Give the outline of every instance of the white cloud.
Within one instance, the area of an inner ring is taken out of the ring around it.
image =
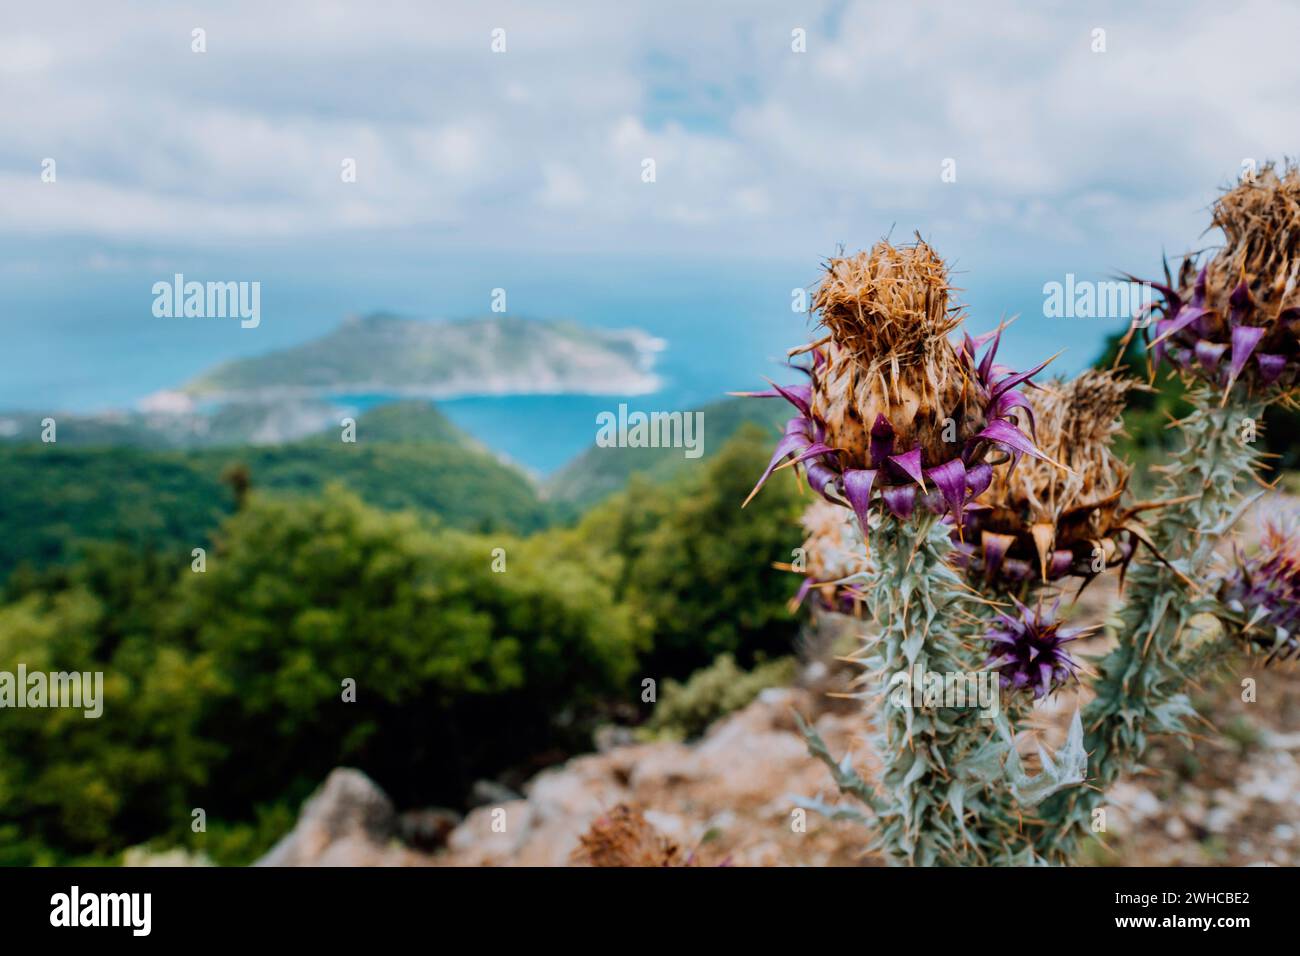
[[[1300,9],[1257,1],[1222,10],[1209,0],[1170,10],[1141,10],[1116,1],[1087,9],[1005,2],[953,5],[809,2],[702,5],[695,2],[526,4],[249,2],[108,8],[87,2],[16,9],[0,46],[0,101],[8,121],[0,155],[1,235],[87,235],[150,242],[312,237],[335,231],[435,229],[437,242],[500,244],[503,215],[514,247],[676,252],[741,245],[758,253],[820,255],[839,241],[862,244],[890,229],[921,228],[960,249],[1086,247],[1115,263],[1140,250],[1195,243],[1208,201],[1244,159],[1298,153],[1300,64],[1290,48],[1300,31]],[[58,183],[40,184],[40,158],[59,160]],[[208,30],[208,53],[189,52],[192,27]],[[793,26],[808,30],[808,53],[790,52]],[[508,53],[490,52],[490,30],[507,29]],[[357,159],[358,182],[341,183],[340,162]],[[1107,52],[1091,52],[1091,30],[1107,29]],[[656,160],[657,183],[640,182],[641,160]],[[940,182],[940,163],[956,160],[957,182]]]

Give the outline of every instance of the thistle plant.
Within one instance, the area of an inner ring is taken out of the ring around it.
[[[1300,380],[1300,258],[1300,171],[1289,165],[1280,174],[1273,164],[1266,164],[1257,176],[1224,194],[1216,204],[1211,225],[1222,230],[1227,243],[1198,273],[1194,256],[1183,260],[1178,284],[1155,285],[1164,296],[1153,345],[1155,362],[1168,361],[1212,390],[1221,390],[1223,401],[1278,400],[1293,404],[1295,387]]]
[[[1257,480],[1259,457],[1252,441],[1266,403],[1294,403],[1300,365],[1296,336],[1300,297],[1295,281],[1300,263],[1300,175],[1292,166],[1279,175],[1271,164],[1255,179],[1226,192],[1215,205],[1212,225],[1222,230],[1227,243],[1199,270],[1191,256],[1180,267],[1180,283],[1162,285],[1151,355],[1156,368],[1169,363],[1189,382],[1192,411],[1178,426],[1184,445],[1163,470],[1169,507],[1162,510],[1151,535],[1166,560],[1139,565],[1112,628],[1118,644],[1099,664],[1094,699],[1084,712],[1091,788],[1059,795],[1042,808],[1043,830],[1032,837],[1050,859],[1067,859],[1105,801],[1104,790],[1121,775],[1138,767],[1152,736],[1187,734],[1194,714],[1185,688],[1207,655],[1191,652],[1198,614],[1220,614],[1223,608],[1212,588],[1199,583],[1210,578],[1216,546],[1252,501],[1245,493]]]
[[[868,253],[830,260],[813,302],[825,334],[794,353],[810,356],[807,384],[775,387],[762,395],[783,397],[797,409],[755,491],[781,466],[798,465],[812,489],[828,501],[851,510],[872,557],[859,589],[875,626],[860,655],[866,668],[859,697],[871,702],[875,719],[874,743],[885,764],[880,791],[844,781],[874,812],[880,848],[891,861],[923,864],[983,862],[1006,851],[1005,832],[970,829],[968,819],[1000,820],[1009,833],[1016,823],[990,786],[1007,746],[1005,728],[973,707],[945,706],[943,700],[918,704],[896,688],[898,675],[973,674],[981,670],[983,653],[966,632],[975,598],[952,563],[954,529],[961,534],[968,505],[988,488],[996,468],[1009,468],[1022,457],[1045,457],[1026,432],[1028,402],[1020,388],[1044,366],[1019,374],[995,363],[1001,330],[980,340],[951,338],[965,316],[949,300],[948,269],[929,246],[919,241],[903,248],[880,242]]]
[[[1248,506],[1259,460],[1252,441],[1264,408],[1271,402],[1296,403],[1300,384],[1300,173],[1266,166],[1257,178],[1222,195],[1213,215],[1227,243],[1202,265],[1192,256],[1160,288],[1148,345],[1153,372],[1171,369],[1190,384],[1191,414],[1176,424],[1183,446],[1167,465],[1159,501],[1127,502],[1130,469],[1110,451],[1132,383],[1109,371],[1046,385],[996,364],[1003,327],[982,339],[955,338],[962,311],[950,305],[946,269],[930,247],[878,245],[868,253],[831,260],[813,304],[825,334],[798,350],[809,382],[755,394],[783,397],[797,408],[756,490],[779,468],[798,467],[815,493],[845,513],[837,519],[820,504],[808,518],[809,591],[835,610],[866,610],[860,697],[870,709],[883,771],[873,786],[805,727],[811,753],[827,763],[840,790],[863,806],[807,804],[872,826],[877,847],[891,862],[932,864],[1067,862],[1094,823],[1109,784],[1140,765],[1152,737],[1186,734],[1194,716],[1186,685],[1231,640],[1278,659],[1299,652],[1300,549],[1293,536],[1271,531],[1262,550],[1216,576],[1216,547]],[[1128,572],[1123,602],[1107,625],[1115,646],[1089,670],[1069,647],[1084,632],[1062,621],[1057,593],[1067,577],[1087,582],[1113,568]],[[1087,674],[1083,689],[1093,695],[1055,755],[1040,750],[1039,772],[1027,774],[1015,742],[1038,701]],[[993,676],[1007,700],[994,718],[948,701],[907,700],[889,692],[896,678],[922,671]],[[1201,616],[1214,615],[1226,624],[1219,637],[1205,639]]]

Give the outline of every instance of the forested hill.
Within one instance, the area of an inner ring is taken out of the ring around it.
[[[791,406],[779,399],[729,398],[698,408],[703,415],[703,455],[696,459],[686,458],[681,448],[618,448],[591,446],[544,483],[544,495],[561,512],[578,512],[623,488],[634,473],[642,473],[655,482],[666,481],[686,470],[700,466],[719,450],[747,422],[773,433],[773,442],[792,414]]]
[[[77,444],[75,429],[60,430],[56,443],[24,442],[0,445],[0,572],[2,579],[22,560],[34,569],[71,559],[85,541],[109,540],[185,554],[206,542],[209,533],[234,506],[234,490],[224,481],[238,468],[246,473],[253,489],[306,494],[318,493],[332,480],[343,484],[371,504],[386,509],[418,508],[451,527],[474,531],[531,532],[546,524],[547,511],[530,479],[474,442],[427,402],[415,401],[382,406],[358,418],[355,444],[342,441],[338,429],[285,445],[173,450]]]

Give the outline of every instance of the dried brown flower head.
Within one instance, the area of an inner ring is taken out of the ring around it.
[[[1300,170],[1289,164],[1281,172],[1269,162],[1255,175],[1224,193],[1214,206],[1212,225],[1222,229],[1226,243],[1199,272],[1192,256],[1183,261],[1176,284],[1156,285],[1164,297],[1155,331],[1153,356],[1157,362],[1167,358],[1186,374],[1228,389],[1239,382],[1252,393],[1267,398],[1293,399],[1292,391],[1300,381]]]
[[[1044,366],[1019,374],[994,363],[1002,328],[977,341],[967,336],[958,344],[950,338],[964,316],[950,301],[947,268],[931,247],[918,238],[914,245],[898,247],[882,241],[868,252],[830,260],[813,304],[828,334],[794,353],[811,353],[810,384],[781,387],[756,395],[785,397],[801,414],[791,420],[755,493],[782,461],[801,466],[811,487],[828,500],[853,507],[865,536],[872,503],[878,497],[891,515],[906,521],[919,505],[935,513],[952,514],[960,528],[966,502],[987,488],[992,470],[989,452],[997,448],[996,461],[1043,455],[1021,428],[1028,402],[1018,389]],[[976,350],[992,341],[981,359]]]
[[[1134,534],[1143,535],[1131,512],[1120,504],[1130,476],[1130,468],[1113,454],[1111,444],[1122,427],[1121,416],[1133,382],[1116,371],[1086,370],[1073,380],[1052,382],[1030,394],[1036,438],[1044,453],[1065,465],[1068,471],[1033,458],[1022,461],[1013,469],[998,469],[971,517],[972,533],[967,552],[985,572],[1020,580],[1039,575],[1043,580],[1070,575],[1090,576],[1112,566],[1127,562],[1135,548]]]
[[[579,837],[579,844],[572,856],[573,863],[597,867],[681,867],[698,865],[694,854],[684,855],[677,845],[658,832],[646,819],[641,809],[625,804],[619,804],[595,820],[587,832]]]

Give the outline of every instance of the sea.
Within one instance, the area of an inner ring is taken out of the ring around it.
[[[786,350],[807,340],[808,316],[795,311],[796,292],[818,281],[819,260],[770,260],[570,255],[507,257],[383,252],[368,248],[319,250],[307,258],[292,249],[261,250],[255,258],[238,250],[166,253],[147,249],[101,252],[93,243],[62,242],[8,256],[0,270],[0,410],[86,413],[131,407],[153,392],[176,387],[220,362],[291,346],[325,334],[349,315],[386,311],[418,318],[459,318],[490,313],[494,289],[506,290],[506,312],[527,317],[572,319],[595,327],[642,329],[667,342],[655,365],[662,387],[653,394],[466,396],[437,403],[460,428],[540,477],[548,475],[593,443],[600,411],[615,411],[621,401],[646,412],[690,409],[724,397],[728,391],[765,388],[764,377],[782,379]],[[1125,325],[1112,320],[1044,317],[1044,269],[1012,270],[985,278],[962,276],[962,300],[969,308],[968,328],[977,334],[1018,313],[1000,356],[1009,366],[1024,367],[1065,349],[1052,368],[1067,375],[1093,362],[1107,335]],[[238,319],[154,317],[152,283],[170,280],[175,271],[200,281],[258,281],[261,286],[261,324],[241,329]],[[393,397],[374,393],[348,399],[365,408]]]

